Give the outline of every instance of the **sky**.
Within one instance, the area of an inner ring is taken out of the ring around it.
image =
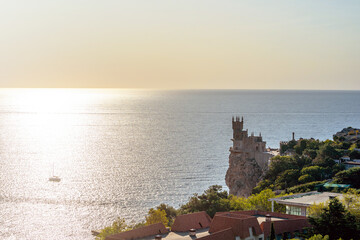
[[[226,0],[222,1],[202,0],[162,0],[133,0],[129,1],[113,0],[100,1],[86,0],[40,0],[34,1],[0,0],[0,87],[5,88],[19,87],[52,88],[140,88],[173,89],[305,89],[360,90],[360,1],[356,0],[261,0]]]

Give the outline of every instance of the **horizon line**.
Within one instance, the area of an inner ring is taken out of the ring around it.
[[[229,89],[231,88],[138,88],[116,87],[0,87],[0,90],[8,90],[13,89],[13,90],[17,89],[21,90],[30,89],[53,89],[51,90],[60,89],[76,89],[80,90],[84,89],[84,90],[88,89],[88,90],[92,89],[93,90],[98,89],[109,90],[113,89],[124,90],[137,90],[168,91],[220,91],[218,90],[227,91],[350,91],[360,91],[360,89],[275,89],[277,88],[271,89],[260,89],[250,88],[246,89],[236,88]]]

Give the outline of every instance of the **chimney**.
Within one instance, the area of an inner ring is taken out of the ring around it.
[[[189,235],[190,237],[195,236],[196,236],[196,229],[190,229],[189,231]]]
[[[295,141],[295,133],[293,131],[292,136],[292,141]]]

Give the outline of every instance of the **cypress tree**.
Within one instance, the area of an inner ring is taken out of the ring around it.
[[[276,236],[274,228],[274,224],[272,222],[271,224],[270,239],[271,240],[276,240]]]

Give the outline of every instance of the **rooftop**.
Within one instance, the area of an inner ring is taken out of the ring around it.
[[[177,216],[172,227],[172,231],[177,232],[186,232],[190,230],[188,229],[198,229],[209,228],[211,223],[211,217],[204,211],[200,212],[199,212],[188,214]]]
[[[162,240],[190,240],[195,239],[191,237],[188,232],[168,232],[170,233],[160,235],[162,236]],[[205,229],[196,230],[196,238],[199,238],[204,237],[209,235],[209,231],[208,233],[209,228],[205,228]],[[140,239],[144,240],[152,240],[154,239],[154,235],[143,238]]]
[[[142,238],[143,239],[148,236],[154,235],[167,233],[169,232],[162,223],[155,223],[157,224],[153,224],[139,228],[128,231],[123,232],[106,237],[106,240],[127,240],[138,239]]]
[[[307,207],[313,204],[316,204],[323,203],[334,197],[342,198],[342,194],[340,193],[324,192],[320,192],[312,191],[314,192],[310,192],[304,193],[291,195],[282,197],[269,199],[269,201],[275,201],[275,202],[287,205],[302,206]]]
[[[252,210],[254,211],[228,212],[218,212],[212,220],[205,212],[201,212],[178,216],[174,222],[175,228],[173,227],[171,232],[168,232],[162,223],[151,225],[125,232],[113,235],[106,238],[110,240],[114,239],[121,240],[139,239],[146,240],[153,240],[156,235],[161,235],[163,240],[188,240],[192,239],[211,240],[233,240],[237,235],[242,239],[252,236],[262,236],[266,238],[270,234],[271,222],[275,223],[274,224],[275,231],[280,234],[287,232],[299,231],[308,225],[306,217],[284,214],[280,213]],[[196,237],[189,235],[189,229],[196,229]],[[271,215],[271,221],[266,221],[266,217]],[[202,222],[202,229],[199,225],[199,221]],[[210,228],[205,226],[209,223]]]

